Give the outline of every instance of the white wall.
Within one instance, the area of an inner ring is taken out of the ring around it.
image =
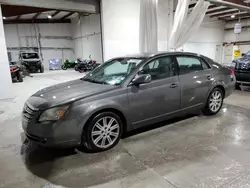
[[[242,32],[239,34],[235,34],[233,29],[231,30],[229,30],[225,31],[225,36],[224,41],[226,42],[241,41],[245,41],[250,40],[250,28],[244,28],[244,26],[250,26],[250,19],[246,20],[242,20],[241,22],[242,26]],[[225,28],[234,28],[235,23],[237,23],[237,21],[235,22],[230,22],[225,24]]]
[[[216,21],[204,20],[204,21],[199,29],[197,30],[183,47],[183,50],[187,52],[193,52],[201,54],[209,57],[215,60],[220,63],[221,63],[222,44],[223,44],[224,36],[224,22],[220,21]],[[217,46],[220,46],[220,51],[216,55]],[[219,57],[217,56],[220,55]]]
[[[224,42],[229,42],[227,43],[233,42],[246,41],[250,41],[250,28],[243,28],[246,26],[250,26],[250,19],[246,20],[241,20],[242,30],[243,31],[239,34],[235,34],[234,31],[234,29],[227,30],[225,31]],[[233,57],[233,45],[228,45],[224,47],[223,62],[224,64],[228,64],[231,63],[232,59],[237,58],[239,57]],[[250,43],[249,43],[245,45],[239,45],[241,53],[245,53],[249,51],[250,51]],[[237,23],[237,21],[233,22],[230,22],[225,24],[225,28],[234,28],[235,23]],[[231,51],[231,56],[230,54]]]
[[[73,39],[75,52],[75,56],[84,59],[89,59],[90,54],[92,59],[97,61],[98,62],[102,62],[102,48],[101,41],[102,43],[101,37],[101,33],[100,14],[92,14],[88,16],[82,16],[79,20],[79,17],[76,17],[76,18],[72,20],[72,25]]]
[[[64,24],[37,24],[37,32],[41,34],[41,45],[42,49],[41,50],[44,61],[43,62],[46,69],[48,69],[48,60],[52,58],[62,59],[63,62],[66,58],[71,59],[75,59],[74,51],[74,47],[72,39],[72,27],[70,23],[66,23]],[[8,24],[4,26],[7,46],[8,48],[29,47],[37,47],[36,33],[35,24]],[[17,62],[18,58],[19,50],[15,49],[12,50],[8,49],[8,51],[12,53],[12,60]]]
[[[104,55],[104,59],[106,60],[116,56],[122,56],[122,55],[138,53],[139,51],[139,24],[140,4],[140,0],[106,0],[101,2],[102,14],[103,37]],[[205,20],[201,28],[196,32],[193,35],[187,43],[183,47],[185,51],[196,52],[207,56],[213,59],[217,58],[216,57],[216,45],[222,45],[224,37],[224,22],[211,22],[211,20]],[[165,0],[159,0],[158,19],[158,51],[167,51],[167,34],[168,26],[166,20],[166,10],[167,6]]]

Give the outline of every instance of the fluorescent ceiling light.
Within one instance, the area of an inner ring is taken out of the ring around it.
[[[235,15],[231,15],[231,18],[235,18]]]

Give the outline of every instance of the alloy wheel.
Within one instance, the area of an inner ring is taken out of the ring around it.
[[[217,112],[220,108],[222,104],[222,99],[223,101],[222,97],[222,93],[220,91],[216,90],[211,94],[209,101],[209,107],[212,112]]]
[[[115,143],[119,136],[120,132],[120,127],[118,122],[114,117],[106,116],[98,120],[94,125],[91,132],[91,138],[95,146],[96,146],[103,149],[107,148]]]

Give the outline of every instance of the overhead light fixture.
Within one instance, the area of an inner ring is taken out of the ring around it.
[[[53,17],[50,15],[47,16],[49,20],[50,19]]]
[[[6,18],[7,17],[3,17],[4,21]]]
[[[231,18],[235,18],[235,15],[231,15]]]

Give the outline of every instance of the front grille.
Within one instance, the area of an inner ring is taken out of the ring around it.
[[[26,102],[23,109],[23,116],[25,120],[29,122],[30,121],[31,121],[33,117],[36,113],[36,112],[39,110],[33,107],[29,104]]]

